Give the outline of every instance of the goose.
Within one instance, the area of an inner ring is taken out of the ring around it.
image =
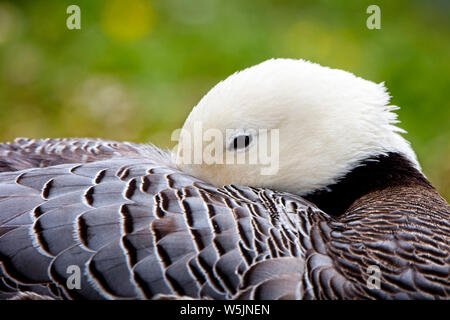
[[[48,139],[39,140],[20,138],[0,146],[0,299],[387,299],[450,299],[450,207],[427,180],[409,143],[404,139],[384,84],[376,84],[341,70],[328,68],[305,60],[271,59],[232,75],[212,88],[192,110],[179,133],[178,148],[172,152],[151,145],[86,138]],[[239,155],[246,161],[236,161]]]

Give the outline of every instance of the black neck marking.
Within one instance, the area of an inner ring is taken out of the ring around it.
[[[361,165],[355,168],[337,183],[329,186],[329,191],[319,191],[303,197],[312,202],[322,210],[328,214],[335,216],[340,216],[348,209],[355,200],[367,194],[375,191],[382,190],[388,187],[407,185],[419,185],[428,188],[433,188],[428,181],[413,165],[406,157],[398,153],[389,153],[386,155],[382,155],[364,160]]]

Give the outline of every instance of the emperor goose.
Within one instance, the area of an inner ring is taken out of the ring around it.
[[[181,130],[178,151],[173,153],[148,145],[92,139],[17,139],[12,143],[0,144],[0,297],[4,299],[172,299],[181,297],[217,299],[448,299],[450,295],[450,207],[425,178],[408,142],[402,138],[384,85],[364,80],[344,71],[328,68],[302,60],[274,59],[234,74],[214,87],[192,111]],[[268,148],[276,164],[271,172],[263,172],[269,167],[267,161],[228,163],[195,160],[195,150],[208,155],[204,141],[222,135],[219,146],[209,155],[259,157],[263,132],[276,132]],[[195,132],[200,125],[202,133],[213,130],[209,138]]]

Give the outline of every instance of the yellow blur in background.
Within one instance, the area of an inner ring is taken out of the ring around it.
[[[102,11],[101,22],[103,29],[107,35],[115,39],[123,41],[132,41],[140,39],[150,31],[155,19],[150,1],[146,0],[110,0]]]
[[[37,138],[50,137],[98,137],[123,141],[152,142],[162,147],[171,147],[170,134],[180,127],[190,110],[214,84],[236,71],[273,57],[302,58],[335,68],[343,69],[375,82],[385,82],[392,96],[392,103],[399,106],[400,126],[409,132],[406,136],[417,153],[426,175],[446,199],[450,200],[450,99],[446,96],[450,82],[450,2],[444,0],[422,1],[376,1],[381,10],[381,30],[369,30],[366,25],[368,7],[373,1],[357,0],[346,1],[278,0],[249,1],[231,0],[117,0],[102,1],[82,0],[0,1],[0,141],[9,141],[18,136]],[[77,4],[81,11],[81,29],[69,30],[66,25],[68,5]]]

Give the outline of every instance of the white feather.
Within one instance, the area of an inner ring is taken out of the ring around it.
[[[303,195],[322,189],[336,182],[361,163],[364,159],[389,152],[398,152],[403,154],[420,170],[415,154],[406,140],[399,135],[403,130],[395,126],[398,117],[393,111],[399,108],[389,105],[390,97],[383,83],[378,84],[365,80],[345,71],[325,67],[303,60],[281,59],[272,59],[234,74],[211,89],[192,110],[183,127],[181,138],[192,132],[194,123],[201,122],[204,130],[215,128],[224,133],[226,129],[279,129],[280,134],[279,147],[279,169],[277,173],[269,176],[260,174],[262,165],[240,164],[197,164],[183,163],[181,155],[192,152],[193,145],[179,144],[177,164],[181,169],[218,186],[232,183],[257,187],[267,187]],[[251,145],[247,152],[254,152]],[[224,152],[228,152],[224,145]]]

